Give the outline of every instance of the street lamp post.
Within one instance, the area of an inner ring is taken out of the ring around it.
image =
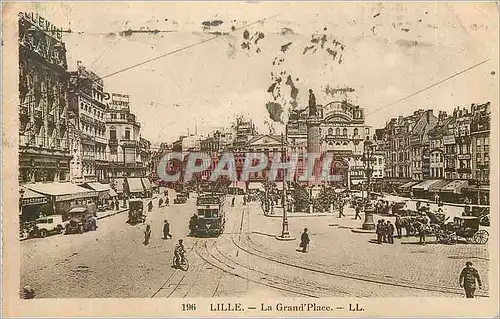
[[[373,148],[372,143],[367,136],[367,138],[364,142],[364,150],[362,159],[365,165],[365,173],[367,177],[367,185],[366,189],[367,193],[367,200],[365,204],[364,210],[365,214],[365,219],[362,228],[365,230],[374,230],[375,226],[373,218],[374,209],[369,199],[369,195],[371,178],[373,171]]]
[[[277,240],[284,241],[290,241],[295,239],[291,237],[289,230],[288,219],[287,215],[286,202],[286,194],[285,170],[283,170],[283,179],[282,183],[283,187],[283,198],[282,203],[283,209],[282,230],[282,231],[281,235],[277,236],[276,237]],[[284,141],[284,136],[282,133],[281,137],[282,143],[282,159],[285,159],[286,157]]]

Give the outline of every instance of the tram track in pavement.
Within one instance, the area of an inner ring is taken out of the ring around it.
[[[163,283],[161,287],[155,291],[155,292],[151,297],[151,298],[155,298],[161,291],[166,289],[167,285],[169,286],[174,285],[174,287],[166,297],[166,298],[170,298],[174,293],[180,286],[186,277],[186,273],[182,273],[184,272],[182,270],[177,268],[177,269],[173,271],[171,275],[167,277],[167,278]],[[191,248],[186,252],[186,256],[195,249],[199,242],[199,240],[196,240]],[[191,290],[192,286],[191,287],[186,294]],[[180,279],[175,278],[180,276]],[[178,279],[176,280],[174,282],[174,279]],[[192,266],[191,264],[190,267]]]
[[[205,241],[203,251],[197,247],[195,251],[203,260],[227,274],[252,282],[278,290],[284,291],[299,296],[304,296],[317,298],[332,295],[339,295],[339,293],[345,296],[351,295],[337,287],[323,287],[315,283],[312,288],[308,283],[298,278],[287,278],[269,273],[255,268],[250,265],[246,265],[237,261],[238,257],[234,258],[230,258],[227,254],[220,250],[218,243],[214,241],[210,245]],[[245,210],[243,210],[241,222],[238,220],[235,221],[234,228],[239,227],[240,232],[243,228],[244,216]],[[217,286],[213,296],[217,293],[218,288]]]
[[[241,233],[238,237],[238,243],[233,233],[231,237],[233,244],[239,249],[253,256],[259,257],[268,261],[278,264],[286,266],[332,277],[337,277],[368,283],[386,286],[390,286],[417,290],[444,293],[463,296],[463,291],[453,287],[446,287],[429,284],[418,284],[414,282],[404,281],[396,281],[383,277],[369,276],[358,274],[338,271],[334,272],[306,266],[292,262],[285,258],[281,258],[269,255],[266,251],[264,247],[254,242],[250,237],[248,232],[245,232],[247,241],[247,248],[243,247],[241,240]],[[489,297],[488,294],[480,293],[476,296],[483,297]],[[261,250],[254,247],[257,245],[261,246],[265,250]],[[242,222],[244,217],[244,210],[242,213]],[[253,243],[253,248],[252,246],[248,243]],[[239,230],[243,231],[242,226]],[[326,268],[326,265],[320,265]]]

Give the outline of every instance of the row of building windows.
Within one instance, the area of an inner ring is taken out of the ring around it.
[[[328,135],[338,135],[347,136],[348,134],[348,130],[347,128],[343,128],[341,131],[341,128],[336,128],[334,132],[334,130],[333,128],[329,128],[328,131]],[[359,134],[359,130],[358,128],[354,128],[353,132],[353,136],[358,136]],[[369,128],[365,128],[365,133],[368,137],[369,135]],[[335,134],[333,133],[335,132]],[[342,135],[341,133],[342,131]]]
[[[81,102],[80,105],[82,110],[89,114],[89,115],[93,115],[92,114],[99,119],[104,119],[104,112],[99,110],[99,109],[88,104],[83,102]]]

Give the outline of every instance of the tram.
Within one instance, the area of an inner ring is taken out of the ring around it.
[[[197,197],[197,215],[196,228],[194,231],[194,236],[199,237],[216,237],[223,233],[225,225],[224,196],[220,194],[202,194]]]

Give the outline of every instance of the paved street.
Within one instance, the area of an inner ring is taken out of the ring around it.
[[[35,289],[37,298],[87,298],[146,297],[167,298],[183,297],[248,296],[265,292],[278,296],[307,296],[314,297],[337,296],[383,297],[410,296],[463,296],[462,290],[458,286],[458,275],[466,260],[472,260],[483,278],[486,287],[478,295],[486,295],[488,291],[487,269],[488,255],[485,245],[460,244],[448,246],[435,244],[419,245],[416,238],[396,240],[394,245],[380,245],[369,242],[375,235],[351,233],[351,229],[360,226],[362,222],[353,220],[354,212],[347,209],[347,217],[339,219],[336,214],[316,217],[290,217],[290,230],[297,239],[305,226],[309,228],[311,243],[309,252],[305,254],[297,251],[299,241],[279,242],[273,237],[281,231],[281,219],[264,216],[257,203],[241,206],[241,196],[236,201],[236,207],[230,208],[230,197],[226,204],[226,231],[221,237],[204,239],[187,237],[189,219],[196,210],[195,200],[192,196],[186,204],[158,208],[156,199],[154,212],[149,213],[146,223],[133,226],[126,223],[127,213],[122,213],[99,221],[97,231],[77,235],[58,235],[43,239],[34,239],[21,242],[22,256],[21,286],[28,284]],[[180,237],[184,239],[190,266],[187,272],[171,268],[174,245]],[[165,218],[169,220],[173,239],[162,240],[162,225]],[[143,232],[148,222],[152,227],[152,238],[148,247],[143,244]],[[171,204],[175,193],[170,190]]]

